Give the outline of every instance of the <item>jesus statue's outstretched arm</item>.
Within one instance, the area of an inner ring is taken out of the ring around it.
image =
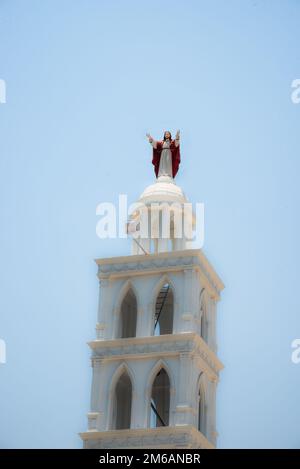
[[[175,138],[175,146],[178,147],[180,143],[180,132],[181,131],[177,130]]]
[[[149,133],[146,134],[146,135],[149,141],[149,142],[152,146],[152,147],[156,149],[157,147],[157,143]]]

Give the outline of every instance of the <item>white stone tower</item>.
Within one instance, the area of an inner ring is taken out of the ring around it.
[[[163,237],[159,227],[156,231],[156,238],[149,239],[143,234],[133,241],[132,254],[124,257],[96,259],[100,283],[98,321],[96,326],[97,338],[89,343],[92,353],[93,378],[92,383],[91,410],[88,415],[88,431],[80,434],[86,448],[215,448],[217,439],[216,420],[216,388],[220,371],[223,367],[216,355],[216,306],[224,285],[200,249],[192,249],[185,238],[178,239],[174,237],[174,222],[187,198],[171,177],[158,177],[154,184],[146,188],[138,201],[144,204],[149,217],[148,227],[157,227],[162,215],[161,203],[171,206],[169,221],[170,234],[168,238]],[[130,219],[138,223],[136,211]],[[194,216],[191,222],[194,228]]]

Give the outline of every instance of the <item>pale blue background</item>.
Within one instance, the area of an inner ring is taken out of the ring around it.
[[[217,418],[220,447],[300,447],[299,406],[300,365],[291,363],[291,341],[300,336],[299,261],[299,140],[300,106],[291,102],[291,81],[300,77],[300,2],[268,0],[158,1],[0,0],[0,77],[7,83],[7,103],[0,106],[0,189],[1,193],[0,336],[7,342],[7,365],[0,365],[0,446],[4,448],[23,447],[81,447],[77,433],[87,428],[91,374],[87,341],[94,337],[98,288],[94,258],[128,253],[127,241],[100,241],[95,234],[97,204],[102,201],[116,202],[119,193],[126,193],[132,203],[153,179],[150,148],[143,135],[150,130],[157,139],[164,129],[182,130],[182,163],[177,181],[193,202],[204,202],[206,211],[205,252],[227,286],[218,309],[219,356],[226,366],[219,385]]]

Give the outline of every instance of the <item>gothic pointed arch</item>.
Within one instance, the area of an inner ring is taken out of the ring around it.
[[[173,332],[173,328],[175,296],[175,290],[167,275],[163,275],[157,283],[153,291],[154,305],[153,317],[152,330],[152,335],[159,335],[170,334]]]
[[[110,428],[118,430],[121,429],[129,429],[131,426],[132,400],[134,383],[133,375],[127,364],[123,363],[118,367],[113,376],[110,389],[110,405],[111,409]]]
[[[169,425],[170,415],[171,391],[173,388],[172,376],[166,364],[163,360],[159,360],[152,369],[149,377],[147,389],[148,390],[149,410],[149,427],[154,428]]]
[[[197,425],[198,431],[199,431],[206,436],[207,413],[206,391],[205,384],[205,379],[203,372],[199,376],[198,380],[197,389]]]
[[[114,307],[114,312],[119,312],[124,298],[129,290],[132,290],[136,298],[137,302],[138,305],[139,303],[139,294],[137,289],[134,283],[131,279],[126,279],[123,283],[117,295]]]
[[[199,323],[200,321],[199,332],[200,336],[207,342],[208,341],[209,333],[208,312],[208,304],[207,295],[205,289],[203,288],[200,294],[200,298]]]
[[[115,336],[118,338],[127,338],[136,336],[137,318],[137,293],[131,281],[127,280],[122,287],[118,297],[115,311],[117,316],[115,332]]]

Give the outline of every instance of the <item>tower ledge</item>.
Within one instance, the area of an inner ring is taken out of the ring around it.
[[[200,271],[205,278],[209,290],[211,290],[211,295],[217,299],[219,299],[220,292],[224,289],[224,284],[206,257],[202,250],[198,249],[188,249],[180,251],[164,252],[146,255],[142,254],[117,257],[107,258],[100,258],[95,260],[98,266],[98,275],[99,279],[135,276],[148,274],[152,272],[155,273],[162,270],[169,272],[181,270],[185,268],[193,268]]]
[[[84,447],[88,449],[131,448],[129,449],[147,448],[177,448],[210,449],[214,449],[214,445],[199,431],[193,425],[180,425],[176,426],[170,426],[146,429],[142,428],[122,430],[98,431],[90,431],[79,434],[84,442]]]
[[[103,359],[108,360],[126,360],[131,358],[148,359],[160,356],[178,356],[182,353],[189,353],[197,359],[212,381],[218,381],[219,373],[223,368],[223,365],[211,348],[207,344],[199,335],[193,332],[186,332],[182,333],[176,333],[157,336],[125,338],[107,340],[99,339],[91,341],[88,344],[93,351],[92,362],[93,366]]]

